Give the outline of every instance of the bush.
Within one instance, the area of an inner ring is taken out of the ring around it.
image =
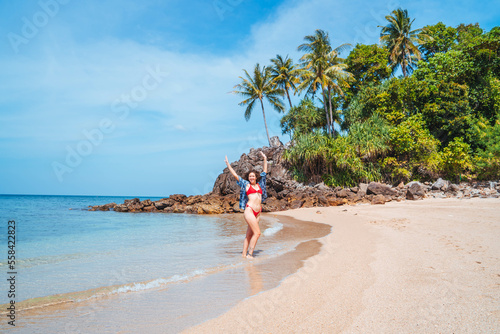
[[[494,124],[486,129],[486,136],[484,136],[483,141],[484,150],[479,150],[478,154],[475,159],[475,164],[477,167],[477,177],[484,180],[489,179],[496,179],[500,178],[500,116]]]
[[[457,182],[461,180],[463,174],[469,178],[470,178],[470,174],[467,172],[472,172],[473,165],[472,160],[470,145],[464,142],[463,137],[456,137],[448,146],[444,148],[442,156],[443,160],[443,168],[446,174],[450,178],[454,178]]]

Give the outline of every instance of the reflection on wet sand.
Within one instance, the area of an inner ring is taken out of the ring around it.
[[[262,274],[260,270],[257,266],[252,263],[249,263],[245,268],[245,270],[248,276],[250,284],[249,286],[250,288],[249,295],[251,296],[257,294],[263,290],[263,285]]]

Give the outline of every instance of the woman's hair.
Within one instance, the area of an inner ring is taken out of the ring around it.
[[[261,178],[260,173],[258,173],[258,172],[254,170],[251,170],[245,174],[245,179],[248,180],[249,180],[249,177],[250,173],[254,173],[254,174],[256,177],[256,182],[259,182]]]

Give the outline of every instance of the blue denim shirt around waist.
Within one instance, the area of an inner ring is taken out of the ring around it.
[[[239,207],[244,210],[248,201],[248,196],[246,193],[246,187],[250,182],[241,178],[241,176],[239,176],[239,181],[238,179],[237,183],[240,187],[240,194]],[[264,202],[267,197],[266,182],[266,174],[267,173],[263,172],[260,174],[261,178],[258,183],[260,187],[262,190],[262,202]]]

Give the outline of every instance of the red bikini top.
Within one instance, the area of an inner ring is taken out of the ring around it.
[[[247,193],[247,195],[255,193],[259,193],[262,194],[262,190],[259,186],[259,190],[255,190],[250,184],[250,186],[246,193]]]

